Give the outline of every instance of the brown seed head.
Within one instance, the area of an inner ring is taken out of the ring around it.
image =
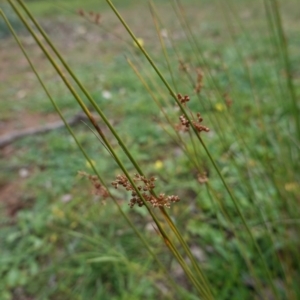
[[[179,95],[178,93],[177,98],[181,103],[182,104],[186,104],[190,99],[191,98],[187,95],[183,96],[180,94]]]
[[[208,132],[209,132],[209,128],[201,124],[201,123],[203,120],[203,119],[200,114],[201,113],[197,113],[197,121],[194,121],[192,122],[194,127],[199,133],[203,131]]]
[[[141,195],[145,201],[150,203],[154,207],[170,207],[171,203],[177,202],[180,200],[178,196],[166,196],[165,194],[161,194],[156,198],[151,192],[155,187],[154,181],[157,179],[153,177],[149,179],[139,174],[135,174],[133,180],[136,182],[140,182],[143,184],[137,187],[141,194]],[[127,189],[125,190],[131,191],[132,198],[130,200],[129,205],[131,208],[137,205],[140,207],[144,205],[142,198],[138,195],[133,186],[131,185],[126,177],[122,175],[118,175],[115,181],[112,182],[112,184],[116,189],[120,184]]]
[[[230,108],[231,107],[233,102],[231,98],[229,97],[228,93],[225,93],[223,96],[227,107]]]
[[[88,178],[94,187],[94,189],[93,194],[98,195],[103,197],[104,199],[109,197],[110,196],[108,191],[101,183],[96,175],[91,175],[85,172],[81,171],[79,171],[78,174],[80,175]]]
[[[78,15],[83,16],[85,15],[85,13],[83,9],[80,9],[77,11]]]
[[[94,21],[97,25],[98,24],[100,23],[100,18],[101,16],[98,12],[95,16]]]
[[[203,184],[208,182],[207,172],[205,172],[201,174],[198,174],[197,179],[200,184]]]
[[[188,72],[189,68],[188,64],[183,62],[182,60],[179,60],[179,70],[184,72]]]
[[[195,92],[198,94],[200,94],[201,91],[203,86],[203,72],[199,69],[196,70],[197,74],[197,77],[195,87]]]

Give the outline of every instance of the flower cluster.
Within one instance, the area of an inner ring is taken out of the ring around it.
[[[190,123],[187,118],[183,115],[182,114],[179,118],[180,120],[181,126],[187,130],[185,131],[188,131],[190,124]]]
[[[188,64],[181,60],[179,60],[179,70],[184,72],[188,72],[189,71],[189,67]]]
[[[184,105],[185,104],[190,100],[190,97],[188,95],[182,96],[181,94],[177,94],[177,98],[180,102],[180,103]]]
[[[137,185],[137,189],[139,190],[141,195],[145,201],[150,203],[154,207],[165,207],[170,208],[171,203],[177,202],[180,200],[178,196],[173,196],[175,195],[168,196],[162,193],[157,197],[153,195],[152,191],[155,187],[154,181],[155,183],[156,178],[152,177],[149,180],[145,177],[138,174],[135,174],[133,179],[135,183],[140,183],[140,185]],[[112,182],[112,184],[116,189],[120,186],[123,186],[127,191],[131,191],[131,197],[129,205],[132,209],[136,203],[141,208],[144,204],[144,203],[140,196],[136,191],[129,181],[126,176],[122,175],[118,175],[115,181]]]
[[[204,184],[208,182],[208,177],[207,172],[203,172],[202,174],[198,174],[197,176],[197,180],[200,184]]]
[[[227,107],[230,108],[231,107],[233,102],[231,98],[229,97],[228,93],[225,93],[223,96]]]
[[[197,76],[195,88],[195,92],[198,94],[200,94],[201,91],[203,86],[203,74],[201,70],[199,69],[197,69]]]
[[[82,176],[87,177],[93,185],[94,187],[94,192],[92,192],[96,195],[98,195],[104,198],[108,198],[110,196],[108,191],[107,190],[101,183],[96,175],[91,175],[85,172],[81,171],[79,171],[78,174]]]
[[[200,114],[201,113],[197,113],[197,121],[192,121],[192,123],[195,129],[199,132],[206,131],[204,132],[209,132],[209,128],[201,124],[203,120],[203,119]],[[190,127],[190,123],[188,119],[183,115],[182,115],[179,117],[180,121],[180,128],[187,132]],[[178,129],[179,129],[178,125],[177,128]]]
[[[209,128],[201,124],[203,120],[203,119],[200,114],[201,113],[197,113],[197,121],[194,121],[192,122],[195,129],[199,132],[206,131],[204,132],[209,132]]]
[[[88,13],[83,10],[84,9],[80,9],[77,11],[78,15],[79,15],[83,17],[88,19],[90,21],[96,24],[99,24],[100,23],[100,19],[101,15],[99,13],[95,13],[92,11],[91,11]]]

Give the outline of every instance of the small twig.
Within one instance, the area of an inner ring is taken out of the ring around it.
[[[13,131],[7,134],[0,136],[0,149],[5,147],[19,139],[28,136],[45,133],[53,130],[62,128],[65,126],[63,122],[64,121],[57,121],[52,123],[44,125],[44,126],[29,128],[17,131]],[[68,120],[67,121],[69,125],[73,125],[78,124],[81,120],[85,120],[87,119],[86,115],[82,113],[78,113],[73,117]]]

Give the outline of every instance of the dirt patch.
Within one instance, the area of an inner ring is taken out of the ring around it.
[[[32,128],[40,126],[49,123],[60,120],[59,116],[55,113],[49,114],[36,113],[28,112],[21,112],[16,114],[14,119],[2,120],[0,122],[0,136],[6,134],[7,134],[13,131],[17,131],[20,129]]]
[[[9,182],[0,182],[0,202],[4,207],[7,215],[12,218],[16,215],[19,210],[30,207],[33,201],[27,197],[24,197],[24,192],[22,191],[22,187],[27,175],[23,172],[29,172],[29,170],[21,169],[14,179]],[[25,112],[17,114],[15,120],[9,119],[0,121],[0,137],[19,130],[21,129],[32,128],[38,127],[47,123],[52,123],[60,119],[57,114],[52,114],[30,113]],[[11,158],[17,152],[13,144],[10,144],[0,150],[0,155],[2,160],[6,160]],[[5,171],[1,170],[1,177],[5,178]]]
[[[18,178],[18,179],[7,184],[0,186],[0,203],[3,204],[7,215],[12,218],[22,209],[30,207],[32,205],[33,199],[26,199],[23,197],[23,193],[21,187],[24,181],[24,179],[22,179]]]

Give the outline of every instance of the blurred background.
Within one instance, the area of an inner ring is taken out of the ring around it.
[[[60,119],[2,18],[0,24],[0,169],[0,300],[79,299],[172,299],[176,297],[163,272],[157,267],[139,239],[121,216],[113,202],[96,195],[91,181],[78,175],[78,171],[93,173],[90,163],[83,157],[72,137],[60,123]],[[262,2],[249,0],[210,1],[206,0],[181,0],[184,10],[176,10],[176,1],[163,0],[153,1],[159,17],[157,29],[147,1],[115,0],[114,4],[177,92],[194,96],[189,107],[195,112],[200,111],[210,131],[204,138],[224,175],[234,191],[249,221],[253,226],[261,221],[258,211],[263,209],[265,219],[297,218],[298,212],[273,199],[292,199],[299,202],[299,183],[290,162],[289,150],[281,147],[280,142],[286,146],[292,131],[293,107],[285,102],[288,97],[284,86],[287,74],[277,55]],[[182,201],[169,210],[200,264],[205,268],[218,299],[276,299],[265,282],[263,276],[258,275],[263,287],[258,287],[238,252],[236,239],[212,202],[212,197],[227,207],[234,226],[240,227],[240,222],[222,185],[205,154],[190,142],[186,144],[210,181],[211,189],[199,183],[199,172],[172,135],[162,112],[127,61],[132,61],[175,125],[178,121],[178,110],[166,90],[105,1],[87,0],[58,1],[28,0],[26,4],[67,62],[107,116],[145,172],[158,178],[157,189],[168,194],[179,195]],[[70,120],[77,137],[108,186],[121,171],[88,125],[76,118],[81,110],[33,39],[14,12],[7,1],[0,1],[0,7],[12,25],[37,69],[66,118]],[[270,268],[281,299],[297,299],[300,293],[296,283],[299,273],[299,238],[293,228],[283,226],[276,229],[283,235],[274,238],[276,247],[269,247],[267,233],[258,226],[253,229]],[[154,230],[152,220],[144,208],[128,208],[129,195],[118,190],[113,192],[121,207],[147,239],[176,282],[191,292],[185,299],[196,299],[180,267]],[[292,74],[298,96],[300,79],[299,30],[300,9],[298,1],[288,0],[281,3],[281,16],[289,46]],[[203,74],[203,91],[198,99],[190,80],[195,81],[200,69]],[[126,166],[134,174],[134,170],[115,140],[105,131]],[[282,260],[290,283],[296,292],[288,294],[278,255]],[[242,136],[255,154],[243,156]],[[253,178],[252,192],[246,192],[240,185]],[[247,255],[258,270],[253,249],[246,246]],[[261,161],[272,166],[263,174]],[[281,215],[282,209],[293,213]],[[241,131],[237,139],[235,128]],[[295,245],[287,247],[292,239]],[[165,43],[161,48],[160,37]],[[291,153],[291,160],[298,156]],[[183,139],[189,137],[181,133]]]

